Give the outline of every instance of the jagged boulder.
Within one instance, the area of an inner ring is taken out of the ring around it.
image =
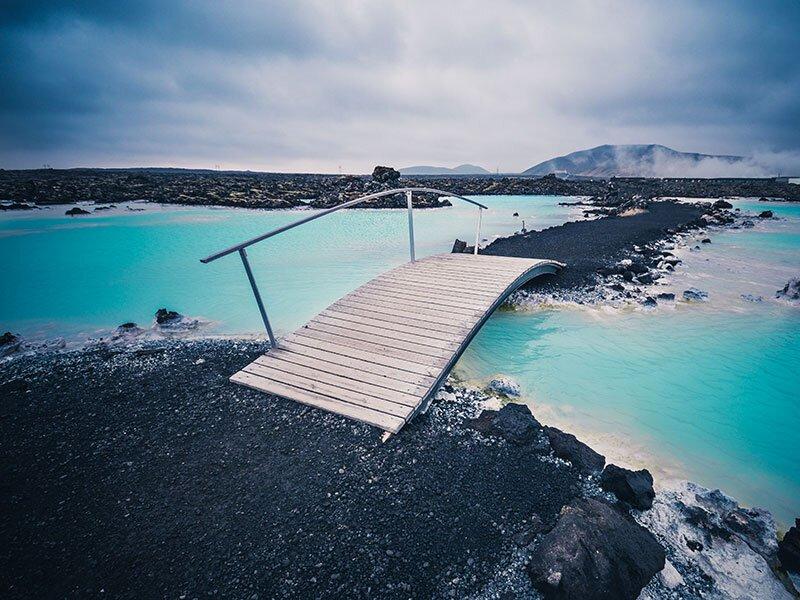
[[[380,183],[392,183],[400,179],[401,174],[400,172],[391,167],[381,166],[376,166],[373,171],[372,176],[373,180]]]
[[[465,253],[467,248],[467,242],[463,241],[459,239],[456,239],[452,249],[452,253]]]
[[[605,457],[595,451],[590,447],[579,440],[573,435],[562,431],[554,427],[547,426],[545,429],[551,448],[556,456],[570,462],[582,472],[586,473],[597,472],[603,469],[605,462]]]
[[[778,555],[780,562],[785,570],[800,573],[800,518],[795,520],[795,525],[789,529],[782,540],[778,543]]]
[[[619,467],[613,464],[608,464],[601,474],[600,483],[601,488],[614,494],[618,499],[639,510],[646,510],[651,508],[655,495],[652,476],[647,469],[633,471]]]
[[[730,209],[734,207],[731,203],[721,199],[720,199],[716,201],[715,201],[712,206],[715,209]]]
[[[517,445],[531,445],[537,450],[545,451],[549,450],[549,443],[541,424],[535,419],[526,405],[522,404],[509,403],[498,411],[488,410],[482,411],[478,418],[472,420],[468,423],[472,428],[486,435],[503,438]]]
[[[534,586],[549,600],[585,600],[636,599],[644,586],[665,567],[665,553],[654,536],[645,529],[627,518],[608,504],[595,499],[577,498],[563,508],[555,527],[543,536],[527,568],[528,574]]]

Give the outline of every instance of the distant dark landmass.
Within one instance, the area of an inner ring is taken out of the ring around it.
[[[459,175],[488,175],[491,173],[480,166],[469,164],[463,164],[453,168],[434,166],[412,166],[399,169],[400,172],[405,175],[444,175],[448,174]]]
[[[188,205],[207,205],[275,209],[299,207],[327,208],[363,195],[396,187],[431,187],[462,195],[532,195],[587,196],[605,205],[622,206],[629,200],[667,197],[719,198],[729,196],[761,197],[800,201],[800,186],[775,178],[608,178],[588,178],[564,179],[551,174],[543,177],[479,175],[402,175],[399,179],[383,183],[365,175],[286,174],[275,173],[160,169],[81,169],[0,170],[0,209],[11,210],[29,208],[24,202],[34,205],[69,204],[88,201],[99,203],[142,201]],[[405,198],[399,194],[382,198],[357,206],[368,208],[405,208]],[[437,194],[414,194],[414,206],[421,208],[449,205],[448,201],[440,202]]]
[[[551,173],[605,178],[614,176],[621,177],[760,177],[766,175],[765,170],[746,157],[723,155],[712,155],[677,151],[662,145],[648,144],[646,145],[604,145],[589,149],[578,151],[540,163],[524,171],[523,175],[536,176],[543,176]]]

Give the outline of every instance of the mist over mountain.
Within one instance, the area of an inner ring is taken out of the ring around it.
[[[722,155],[713,155],[678,151],[662,145],[654,144],[638,145],[604,145],[589,149],[578,151],[540,163],[524,171],[524,175],[542,176],[551,173],[567,173],[573,175],[604,177],[617,176],[640,177],[763,177],[775,174],[749,157]]]
[[[399,169],[402,174],[409,175],[443,175],[452,174],[475,175],[485,175],[491,173],[480,166],[469,164],[463,164],[456,167],[451,168],[436,166],[412,166]]]

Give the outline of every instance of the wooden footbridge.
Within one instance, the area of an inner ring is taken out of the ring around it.
[[[269,350],[230,378],[233,382],[290,399],[380,427],[395,434],[419,411],[424,411],[452,367],[492,312],[515,290],[538,275],[555,272],[565,265],[549,260],[477,255],[482,210],[488,207],[468,198],[429,188],[402,188],[365,196],[315,214],[202,259],[206,263],[236,252],[240,255],[271,343]],[[279,341],[275,338],[248,261],[246,247],[335,211],[378,197],[406,193],[409,224],[410,262],[382,274],[331,305],[293,333]],[[412,192],[436,193],[475,204],[479,209],[474,254],[444,254],[415,260]]]

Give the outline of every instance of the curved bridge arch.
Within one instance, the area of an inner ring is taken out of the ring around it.
[[[445,254],[411,262],[384,273],[337,301],[232,377],[231,381],[374,425],[395,434],[420,411],[424,411],[435,393],[468,345],[494,311],[513,291],[540,275],[554,273],[564,266],[556,261],[479,255]]]

